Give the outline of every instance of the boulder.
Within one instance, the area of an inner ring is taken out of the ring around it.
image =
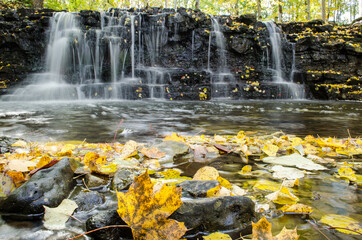
[[[51,207],[56,207],[61,203],[63,199],[67,198],[74,185],[73,176],[73,171],[70,164],[70,160],[68,158],[64,158],[53,166],[49,168],[38,171],[24,184],[12,192],[4,199],[0,203],[0,214],[8,218],[25,219],[29,219],[41,217],[44,211],[43,205]]]
[[[228,196],[224,197],[195,199],[194,200],[184,201],[180,208],[169,217],[180,222],[184,222],[186,227],[190,230],[186,233],[185,237],[189,236],[195,236],[195,234],[204,233],[211,233],[219,231],[225,231],[231,234],[241,234],[243,235],[251,233],[251,222],[256,220],[255,209],[254,211],[255,206],[254,202],[249,198],[241,196]]]
[[[81,192],[72,199],[77,203],[78,207],[76,210],[77,212],[82,211],[88,211],[93,209],[98,205],[102,204],[105,202],[105,198],[104,195],[95,191],[92,191],[88,192]]]
[[[215,180],[210,180],[212,181],[185,181],[177,185],[180,187],[182,187],[182,197],[196,197],[194,198],[201,197],[206,197],[207,193],[208,190],[213,188],[219,185],[220,184],[219,182]]]

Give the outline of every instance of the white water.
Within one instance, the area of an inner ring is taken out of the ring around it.
[[[270,67],[268,61],[268,66],[273,75],[273,82],[279,85],[281,89],[286,88],[287,95],[279,96],[282,98],[305,99],[305,90],[303,85],[297,84],[293,82],[294,75],[297,71],[295,65],[295,52],[294,45],[291,46],[293,50],[291,55],[292,61],[289,76],[286,69],[286,62],[290,60],[284,57],[282,46],[283,44],[282,40],[286,41],[280,29],[273,22],[269,21],[264,23],[266,25],[269,35],[271,46],[271,59],[270,63],[271,65]],[[269,59],[269,55],[267,52],[267,56]]]

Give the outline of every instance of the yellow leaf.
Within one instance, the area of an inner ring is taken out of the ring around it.
[[[203,239],[206,240],[232,240],[232,238],[228,235],[223,233],[217,232],[215,233],[213,233],[207,236],[203,236]]]
[[[252,169],[252,166],[250,165],[245,165],[241,170],[241,172],[239,173],[244,174],[250,174]]]
[[[131,140],[127,142],[126,143],[123,148],[122,151],[120,158],[123,159],[124,159],[137,155],[137,143],[135,141]]]
[[[259,180],[253,187],[253,189],[259,189],[259,190],[272,192],[277,191],[279,190],[281,185],[278,183],[267,180]]]
[[[278,235],[277,235],[273,237],[273,240],[295,240],[299,239],[299,235],[297,233],[297,229],[286,229],[284,226],[282,230]]]
[[[286,204],[294,204],[299,200],[295,195],[290,192],[288,188],[284,187],[283,186],[280,190],[270,194],[266,196],[265,197],[275,203],[283,205]]]
[[[272,232],[271,230],[272,224],[268,222],[264,215],[262,219],[261,219],[256,223],[252,223],[252,240],[272,240]]]
[[[279,147],[275,145],[271,144],[268,144],[264,146],[262,150],[265,153],[269,156],[275,157],[277,152],[279,149]]]
[[[301,138],[297,137],[293,138],[292,139],[292,146],[296,146],[300,145],[303,141]]]
[[[279,209],[286,213],[304,214],[309,214],[313,211],[312,208],[312,207],[302,204],[296,204],[292,205],[285,205]]]
[[[180,142],[184,143],[185,141],[186,140],[182,137],[180,135],[179,137],[177,133],[173,133],[169,136],[167,136],[162,140],[165,141],[173,141]]]
[[[329,214],[322,217],[321,222],[335,228],[339,231],[344,233],[358,235],[358,233],[362,234],[362,230],[360,225],[358,221],[353,219],[352,218],[340,215],[333,214]],[[345,230],[347,229],[342,229],[340,228],[345,228],[353,230],[354,231]]]
[[[39,161],[36,165],[37,168],[39,168],[51,162],[52,161],[52,157],[51,159],[48,155],[43,155],[39,160]]]
[[[66,144],[66,145],[62,147],[61,152],[73,151],[76,147],[75,145],[71,144]]]
[[[215,134],[214,139],[217,143],[225,143],[226,142],[226,138],[223,137],[218,135],[216,135]]]
[[[219,176],[218,178],[217,176],[217,179],[222,187],[224,187],[228,189],[232,189],[232,187],[231,183],[227,180]]]
[[[25,181],[24,174],[22,172],[12,171],[7,171],[6,174],[12,178],[13,182],[14,182],[16,187],[18,187],[22,185]]]
[[[217,186],[208,190],[206,196],[209,197],[216,197],[218,196],[218,192],[219,192],[222,186],[220,185]]]
[[[97,153],[91,152],[89,152],[85,154],[83,161],[86,166],[90,166],[89,165],[91,161],[95,161],[99,158],[99,154]]]
[[[193,178],[193,180],[207,181],[210,180],[217,180],[217,179],[219,176],[218,170],[212,167],[206,166],[204,167],[199,169],[195,174]]]
[[[119,208],[117,211],[120,217],[129,225],[132,230],[133,236],[135,240],[148,239],[167,239],[176,240],[183,236],[187,230],[184,224],[171,219],[167,219],[170,215],[182,205],[181,196],[181,188],[175,187],[162,186],[161,190],[155,193],[153,191],[153,185],[149,177],[147,172],[135,178],[127,193],[117,192],[118,204]]]
[[[16,141],[14,144],[10,145],[14,147],[19,147],[26,148],[27,147],[27,143],[26,142],[22,140],[20,140]]]
[[[160,152],[158,148],[154,147],[150,149],[146,148],[142,148],[141,151],[141,153],[145,155],[146,157],[151,158],[157,159],[161,158],[165,156],[165,153],[164,152]]]
[[[118,165],[116,164],[111,164],[109,165],[101,166],[99,169],[99,170],[102,174],[106,174],[107,175],[115,173],[118,169]]]
[[[61,152],[57,153],[57,156],[60,157],[71,157],[73,155],[72,151],[69,150],[65,152]]]
[[[343,179],[347,179],[351,181],[356,181],[357,179],[356,174],[355,176],[355,172],[352,168],[348,167],[342,167],[338,169],[338,174],[337,176]]]
[[[26,172],[30,171],[30,170],[35,168],[36,167],[36,163],[31,161],[19,160],[10,160],[8,164],[8,168],[13,171]],[[30,168],[32,169],[29,169]]]

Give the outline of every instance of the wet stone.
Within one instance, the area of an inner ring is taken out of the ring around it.
[[[120,191],[128,188],[134,180],[135,177],[140,175],[141,174],[138,169],[120,168],[122,169],[118,169],[113,178],[112,183],[112,189]]]
[[[219,185],[220,184],[218,181],[214,180],[210,181],[185,181],[177,185],[177,186],[182,187],[182,197],[190,198],[206,197],[207,193],[207,191]]]
[[[49,168],[38,171],[28,181],[8,195],[5,199],[0,202],[0,213],[5,217],[16,219],[29,219],[41,217],[44,211],[43,205],[51,207],[57,207],[63,199],[67,198],[74,185],[73,176],[73,171],[68,158],[63,158],[61,161]]]
[[[77,196],[72,199],[77,203],[78,207],[76,210],[77,212],[82,211],[88,211],[93,209],[99,205],[104,203],[105,202],[105,198],[103,194],[93,191],[89,192],[80,192]]]

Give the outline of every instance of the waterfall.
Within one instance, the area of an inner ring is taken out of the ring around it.
[[[273,82],[278,85],[281,89],[279,98],[305,99],[305,90],[303,85],[297,84],[293,82],[294,78],[294,73],[297,71],[295,67],[295,52],[294,45],[288,42],[285,38],[280,28],[277,27],[275,23],[269,21],[264,23],[267,28],[269,35],[271,51],[270,55],[267,51],[267,57],[270,57],[270,61],[268,65],[269,70],[272,72]],[[288,60],[284,55],[283,48],[282,48],[284,43],[289,45],[292,49],[292,53],[290,58],[292,59],[291,68],[287,70],[286,64]]]

